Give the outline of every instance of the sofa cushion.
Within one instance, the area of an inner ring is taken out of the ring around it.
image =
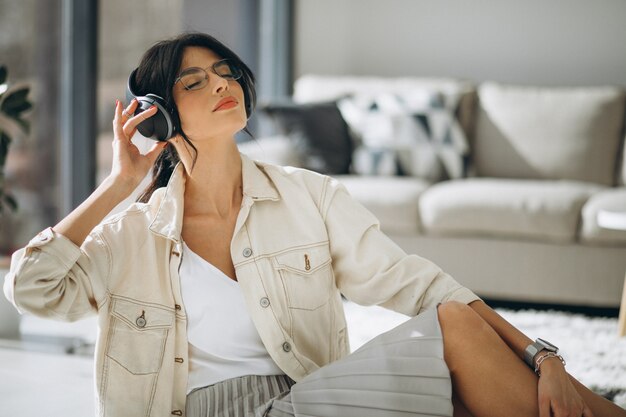
[[[608,185],[615,184],[617,157],[620,143],[623,139],[622,132],[624,117],[625,95],[623,90],[617,87],[559,88],[519,87],[485,83],[479,87],[479,107],[477,114],[475,142],[473,152],[477,176],[535,179],[565,179],[585,181]]]
[[[512,180],[485,178],[472,178],[445,182],[434,185],[422,194],[419,206],[422,225],[428,233],[443,234],[464,234],[534,239],[561,242],[575,241],[581,208],[590,195],[604,188],[595,184],[567,181]]]
[[[375,215],[380,221],[382,230],[387,233],[404,234],[409,235],[418,233],[420,229],[419,224],[418,204],[419,196],[428,188],[429,183],[420,179],[409,177],[384,177],[370,176],[336,175],[335,177],[345,186],[349,193]]]
[[[622,213],[626,216],[626,187],[619,187],[605,190],[593,195],[585,204],[582,209],[582,218],[581,241],[592,244],[622,244],[626,245],[626,230],[614,230],[599,226],[598,219],[600,212],[603,211]]]
[[[345,174],[349,173],[353,148],[352,137],[335,101],[304,104],[289,102],[266,104],[259,105],[258,109],[272,118],[282,134],[286,135],[292,140],[295,151],[298,155],[301,167],[316,171],[325,174]]]

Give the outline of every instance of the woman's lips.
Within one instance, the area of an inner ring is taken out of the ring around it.
[[[239,103],[232,97],[225,97],[225,98],[219,101],[215,107],[213,111],[216,111],[230,108],[234,107]]]

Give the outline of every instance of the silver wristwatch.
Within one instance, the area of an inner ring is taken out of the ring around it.
[[[537,338],[535,342],[531,344],[525,349],[524,354],[524,360],[528,365],[531,369],[535,369],[534,357],[541,351],[546,350],[555,354],[559,351],[558,347],[543,339]]]

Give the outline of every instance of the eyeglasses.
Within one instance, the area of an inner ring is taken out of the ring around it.
[[[208,82],[208,74],[205,68],[193,67],[189,67],[182,71],[174,83],[174,85],[180,81],[186,90],[198,90],[204,88]],[[209,67],[215,74],[227,80],[238,80],[242,75],[241,69],[228,59],[224,59],[214,63],[214,64]]]

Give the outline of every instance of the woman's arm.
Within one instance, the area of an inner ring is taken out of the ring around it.
[[[425,309],[433,308],[442,301],[454,300],[466,304],[480,298],[461,285],[434,263],[415,254],[408,254],[382,231],[378,219],[367,209],[350,195],[345,186],[336,179],[328,177],[321,194],[320,210],[328,232],[330,251],[336,286],[346,298],[361,305],[377,305],[410,316],[414,316]]]
[[[496,332],[518,357],[523,360],[526,347],[533,342],[532,340],[508,322],[480,299],[469,304]]]
[[[20,313],[26,312],[41,317],[47,317],[67,321],[74,321],[93,314],[106,297],[105,282],[109,272],[110,259],[105,241],[99,233],[91,232],[114,207],[126,198],[130,193],[127,188],[109,176],[88,198],[53,228],[48,227],[31,240],[25,247],[20,249],[13,254],[9,272],[5,277],[4,292],[7,299],[13,303]]]
[[[524,352],[527,346],[533,342],[532,340],[507,321],[480,299],[469,304],[496,332],[517,356],[522,360],[524,359]],[[541,371],[548,371],[552,372],[560,369],[564,371],[564,365],[556,358],[549,358],[541,364]]]
[[[105,240],[99,231],[92,231],[113,208],[131,194],[133,189],[139,184],[164,146],[161,142],[155,145],[146,155],[142,155],[130,140],[137,124],[154,113],[154,109],[140,114],[123,122],[122,106],[118,101],[114,122],[115,138],[112,145],[114,153],[112,173],[83,203],[53,228],[48,227],[34,238],[23,248],[13,254],[9,273],[5,276],[4,293],[20,312],[26,311],[39,316],[71,321],[79,319],[93,313],[107,297],[106,282],[111,270],[112,261]],[[127,110],[132,113],[137,105],[135,101]]]
[[[137,125],[144,120],[155,114],[155,108],[150,109],[124,121],[125,117],[122,112],[122,104],[117,100],[115,110],[115,117],[113,121],[114,134],[113,149],[113,161],[111,173],[99,187],[79,206],[53,228],[54,231],[68,238],[79,247],[94,227],[99,224],[114,207],[128,197],[145,176],[154,162],[165,146],[166,142],[155,143],[146,155],[142,155],[137,148],[131,141]],[[134,99],[125,110],[132,114],[135,110],[138,104]]]
[[[80,247],[89,234],[105,217],[114,208],[131,194],[133,190],[132,185],[112,177],[107,177],[99,187],[82,203],[68,215],[52,228],[54,231],[64,236],[73,242],[76,246]]]

